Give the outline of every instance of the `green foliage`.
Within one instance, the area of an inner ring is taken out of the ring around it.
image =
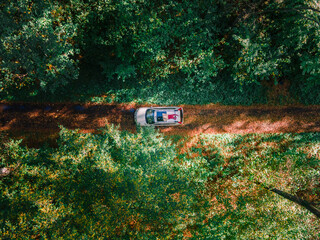
[[[11,0],[0,3],[2,25],[0,27],[1,40],[0,49],[1,56],[0,63],[0,93],[14,94],[14,92],[24,93],[25,92],[30,95],[36,95],[38,91],[45,91],[48,93],[54,93],[58,87],[64,86],[72,80],[78,78],[78,70],[76,61],[74,57],[78,50],[74,45],[73,39],[76,34],[77,27],[63,7],[56,1],[19,1]]]
[[[266,89],[254,84],[255,83],[247,84],[247,88],[239,89],[237,84],[230,78],[225,78],[225,79],[210,83],[200,83],[194,82],[192,85],[183,81],[182,79],[174,79],[177,81],[161,82],[156,82],[148,86],[139,85],[139,87],[137,88],[110,90],[106,92],[106,94],[100,97],[91,97],[89,101],[103,103],[115,102],[119,103],[124,102],[129,102],[146,103],[164,105],[193,104],[198,104],[219,103],[227,105],[249,105],[257,103],[267,103],[267,99],[265,95]]]
[[[235,135],[230,134],[216,135],[202,135],[186,140],[194,143],[186,154],[190,156],[199,155],[205,158],[209,164],[211,170],[208,190],[212,198],[212,207],[206,224],[202,229],[202,239],[263,239],[267,238],[278,239],[286,238],[295,239],[309,239],[316,238],[319,234],[319,220],[304,208],[278,195],[267,190],[261,186],[279,189],[307,201],[316,203],[319,199],[319,171],[320,135],[316,133],[306,133],[304,134],[269,134]]]
[[[149,89],[155,92],[164,85],[168,87],[164,90],[170,93],[175,90],[182,92],[179,102],[190,104],[216,103],[241,104],[266,103],[267,95],[266,86],[271,89],[279,83],[288,82],[287,92],[299,102],[310,104],[318,104],[320,100],[318,92],[319,82],[319,7],[316,1],[289,0],[281,1],[263,1],[245,0],[235,1],[223,0],[219,1],[205,0],[194,2],[185,0],[177,1],[101,1],[67,0],[29,1],[8,0],[0,3],[1,14],[0,19],[3,23],[0,27],[1,42],[0,47],[0,95],[6,99],[23,100],[28,99],[55,101],[59,99],[85,101],[112,92],[122,101],[134,100],[155,102],[153,97],[136,96]],[[155,101],[166,105],[168,97]],[[247,101],[245,96],[254,91],[253,98]],[[202,93],[205,97],[194,97]],[[131,96],[123,97],[124,93]]]
[[[269,51],[273,48],[271,48],[270,40],[265,38],[265,35],[263,39],[255,39],[252,43],[250,37],[244,38],[234,35],[235,40],[238,41],[242,49],[239,55],[238,59],[233,66],[234,78],[237,81],[242,85],[252,82],[259,82],[265,80],[269,80],[269,78],[274,78],[279,79],[282,73],[279,65],[283,62],[289,62],[281,58],[283,51],[280,47],[280,49]]]
[[[61,130],[58,148],[54,149],[45,146],[40,149],[25,149],[16,144],[10,143],[5,151],[10,151],[10,156],[4,157],[5,161],[19,161],[22,165],[11,176],[0,179],[1,197],[1,236],[8,238],[19,238],[30,237],[75,239],[73,238],[95,238],[104,239],[127,238],[148,239],[152,238],[180,236],[187,227],[196,226],[203,218],[205,202],[205,197],[201,195],[207,177],[206,164],[200,159],[191,162],[185,159],[178,164],[176,152],[173,145],[157,132],[152,129],[142,129],[136,134],[119,131],[113,127],[102,129],[100,134],[82,134],[77,131]]]
[[[151,128],[138,129],[136,134],[121,132],[112,126],[101,130],[99,134],[85,134],[65,129],[61,130],[57,148],[43,147],[39,149],[30,149],[20,146],[19,142],[2,140],[0,153],[1,167],[13,169],[10,175],[0,177],[0,226],[1,236],[12,239],[53,238],[72,239],[76,238],[119,239],[182,239],[186,236],[196,239],[250,239],[269,238],[312,239],[319,235],[319,219],[300,206],[262,187],[274,187],[299,197],[304,200],[317,202],[319,198],[319,163],[320,135],[316,133],[295,134],[207,135],[180,138],[175,136],[174,143]]]

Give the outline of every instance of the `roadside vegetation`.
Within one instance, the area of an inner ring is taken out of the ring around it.
[[[302,134],[250,134],[246,135],[232,134],[224,134],[216,135],[204,134],[184,139],[179,141],[180,153],[189,158],[204,158],[208,164],[210,175],[206,184],[207,190],[210,195],[210,213],[203,231],[207,239],[316,239],[320,236],[319,227],[320,209],[319,198],[320,188],[319,179],[320,149],[320,135],[316,133],[304,133]],[[312,213],[300,205],[305,202],[316,210]]]
[[[320,236],[320,200],[319,196],[320,134],[316,133],[292,134],[251,134],[247,135],[231,134],[210,135],[203,134],[190,137],[174,136],[166,137],[151,128],[140,129],[137,133],[122,132],[111,126],[100,130],[100,134],[86,134],[73,130],[62,129],[56,147],[45,146],[38,148],[21,147],[17,141],[2,141],[0,153],[1,163],[0,188],[1,192],[0,233],[4,239],[36,239],[40,237],[46,239],[81,239],[85,238],[106,239],[180,239],[184,238],[197,239],[315,239]]]

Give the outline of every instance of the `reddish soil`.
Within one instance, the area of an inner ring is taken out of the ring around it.
[[[242,133],[240,134],[253,133],[320,132],[320,106],[231,106],[209,105],[184,105],[184,125],[175,127],[161,127],[160,131],[168,135],[192,135],[202,133]],[[108,123],[119,124],[121,129],[134,132],[136,127],[134,122],[133,115],[134,110],[140,106],[132,104],[125,105],[123,104],[86,104],[82,105],[72,104],[10,104],[0,103],[0,131],[10,132],[17,136],[22,132],[43,132],[55,134],[59,131],[59,125],[72,129],[79,128],[83,132],[92,132],[104,126]]]

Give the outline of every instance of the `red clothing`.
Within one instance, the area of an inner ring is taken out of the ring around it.
[[[172,119],[176,120],[176,117],[179,115],[175,114],[168,114],[168,119]]]

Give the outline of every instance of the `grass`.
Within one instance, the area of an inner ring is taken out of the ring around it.
[[[207,184],[206,196],[210,198],[209,212],[204,222],[194,224],[198,228],[189,230],[188,236],[194,239],[263,239],[267,238],[276,239],[288,238],[293,239],[313,239],[320,235],[320,221],[312,214],[302,207],[267,190],[262,186],[273,187],[297,196],[304,200],[311,202],[319,202],[320,198],[319,172],[320,160],[320,133],[287,133],[282,134],[199,134],[192,136],[171,135],[164,138],[175,144],[180,159],[204,159],[210,172]],[[26,133],[25,144],[29,143],[36,147],[40,146],[38,140],[44,141],[46,137],[45,133],[31,133]],[[56,136],[50,135],[48,139],[49,143],[55,140]],[[10,137],[15,136],[12,132]]]
[[[277,238],[288,238],[293,239],[314,238],[320,233],[319,220],[304,208],[267,190],[261,186],[276,188],[297,196],[304,200],[311,202],[319,202],[320,198],[319,172],[320,160],[320,133],[313,133],[291,134],[249,134],[245,135],[235,134],[202,134],[185,139],[180,142],[180,153],[192,158],[203,157],[207,160],[211,175],[208,184],[208,193],[211,197],[211,214],[207,221],[210,226],[206,229],[218,238],[235,239],[254,239],[270,237]],[[258,181],[262,185],[256,184]]]

